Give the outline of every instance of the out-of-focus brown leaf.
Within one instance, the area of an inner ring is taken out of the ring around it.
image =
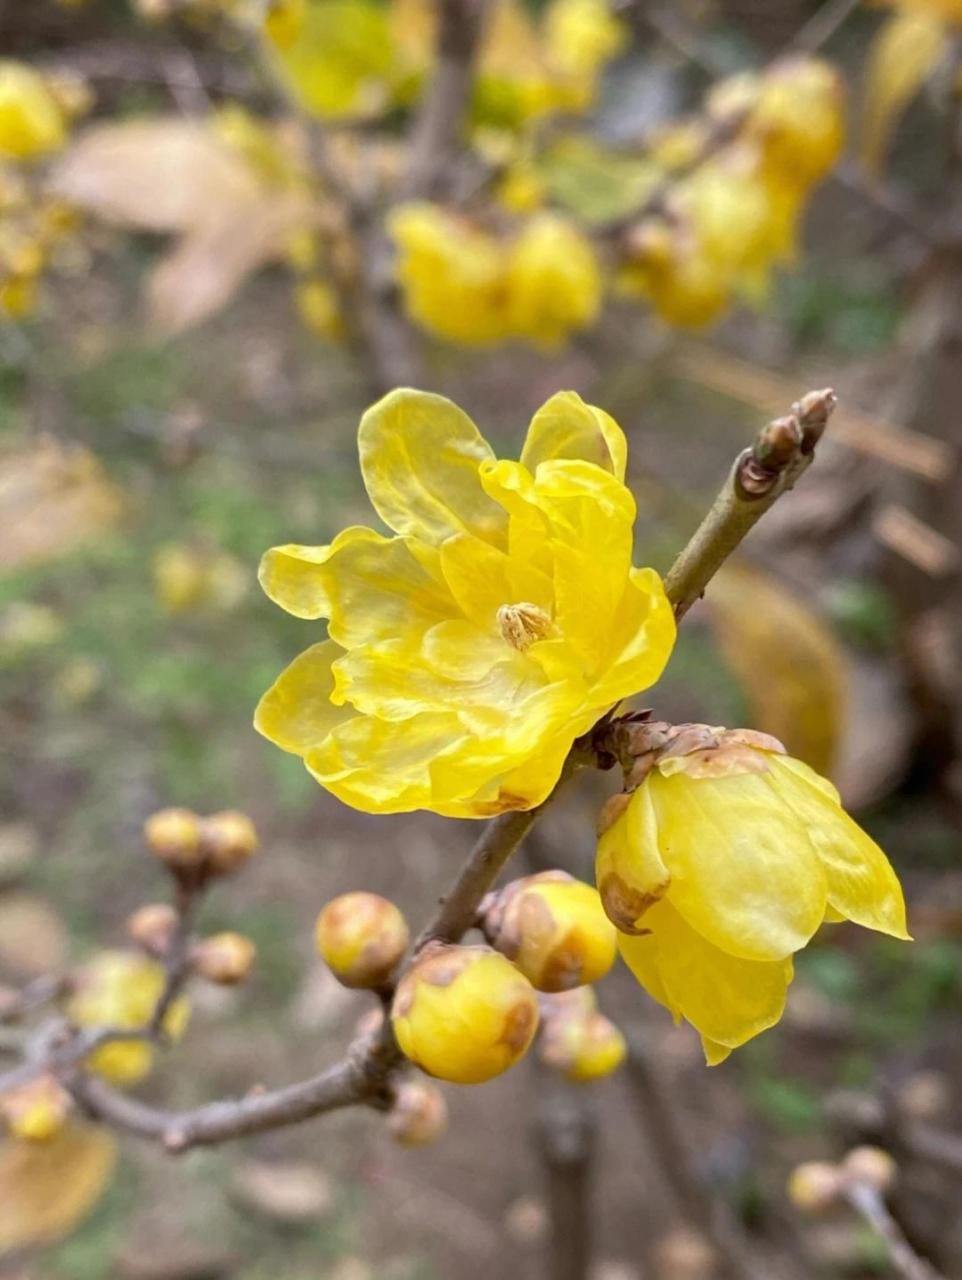
[[[11,570],[71,551],[81,542],[115,524],[123,510],[120,495],[93,454],[83,448],[45,439],[30,449],[0,455],[0,571]]]
[[[23,892],[10,892],[0,896],[0,969],[21,979],[28,979],[62,969],[66,959],[66,932],[60,917],[43,899]]]
[[[159,332],[170,336],[202,321],[226,304],[250,273],[281,255],[295,232],[311,225],[318,211],[304,188],[281,185],[237,146],[205,124],[178,119],[104,124],[84,133],[56,167],[53,187],[70,202],[110,222],[139,229],[180,234],[180,239],[151,275],[147,291],[149,321]]]
[[[243,207],[234,206],[215,221],[208,222],[183,236],[175,248],[155,269],[148,284],[148,310],[151,321],[162,333],[172,335],[195,325],[224,306],[252,272],[278,257],[292,233],[306,224],[307,206],[303,196],[275,194],[269,200],[263,196]]]
[[[116,1145],[111,1135],[105,1130],[70,1122],[57,1136],[47,1142],[35,1143],[9,1141],[0,1148],[0,1256],[30,1247],[49,1243],[66,1235],[91,1211],[108,1185],[116,1160]]]
[[[843,722],[846,666],[842,651],[830,628],[803,602],[766,574],[738,564],[728,564],[716,575],[705,597],[709,615],[722,653],[751,703],[753,726],[782,740],[789,752],[823,774],[832,774]]]
[[[259,184],[254,173],[241,156],[203,124],[182,119],[156,120],[99,125],[84,132],[56,166],[52,179],[54,189],[68,201],[105,220],[129,227],[160,232],[177,232],[193,229],[205,218],[205,210],[217,215],[234,205],[245,205],[258,197]]]

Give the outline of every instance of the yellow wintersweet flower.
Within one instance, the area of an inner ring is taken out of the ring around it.
[[[507,267],[507,301],[508,327],[512,334],[545,348],[557,348],[573,331],[587,327],[596,320],[601,304],[601,277],[595,254],[590,242],[573,224],[555,215],[543,214],[528,222],[512,245]]]
[[[399,206],[389,219],[389,230],[399,250],[396,271],[402,290],[406,310],[413,321],[438,337],[466,345],[485,345],[503,340],[507,335],[505,254],[498,240],[439,207],[425,202]]]
[[[26,64],[10,61],[0,61],[0,156],[19,160],[35,158],[57,150],[66,138],[65,113],[42,75]]]
[[[444,397],[403,388],[389,394],[364,415],[358,432],[361,469],[372,505],[396,535],[389,538],[363,526],[346,529],[328,546],[279,546],[265,554],[259,580],[273,601],[302,619],[329,618],[328,637],[296,658],[259,703],[255,726],[280,747],[301,756],[317,780],[346,803],[372,814],[427,809],[444,815],[477,818],[538,805],[554,787],[571,744],[618,701],[656,682],[674,645],[675,621],[656,572],[631,566],[634,499],[623,483],[627,444],[616,422],[569,391],[555,395],[533,416],[519,462],[498,460],[469,417]]]
[[[779,1021],[793,974],[792,955],[806,945],[823,921],[847,920],[901,939],[907,938],[904,902],[898,879],[881,849],[842,809],[836,788],[801,762],[788,757],[777,740],[749,731],[651,725],[643,729],[642,758],[655,762],[632,794],[617,797],[608,812],[597,854],[598,885],[605,908],[618,929],[621,954],[649,995],[699,1030],[708,1064],[720,1063],[736,1047]]]
[[[627,41],[627,30],[612,14],[606,0],[551,0],[544,11],[543,24],[546,53],[549,64],[565,74],[584,78],[593,87],[594,78],[604,65],[624,47]]]
[[[164,986],[165,976],[162,966],[133,952],[113,950],[100,953],[85,967],[80,976],[77,990],[68,1007],[69,1017],[80,1027],[109,1027],[126,1030],[145,1028],[150,1022]],[[150,1042],[137,1040],[118,1040],[105,1044],[89,1055],[85,1063],[89,1069],[118,1084],[135,1084],[148,1074],[153,1064],[154,1050]],[[183,996],[172,1003],[164,1020],[163,1029],[170,1038],[177,1040],[184,1034],[189,1016],[189,1002]]]

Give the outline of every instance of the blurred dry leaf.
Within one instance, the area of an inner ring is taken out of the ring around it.
[[[861,133],[861,154],[864,165],[872,173],[878,172],[897,121],[934,68],[947,46],[946,26],[933,16],[906,10],[897,13],[883,26],[870,49],[866,74]]]
[[[64,198],[105,220],[124,226],[158,232],[190,231],[202,220],[204,208],[222,211],[235,204],[244,205],[257,198],[260,183],[241,157],[202,124],[178,118],[99,125],[84,132],[58,163],[51,182]]]
[[[129,227],[157,232],[180,233],[180,240],[154,271],[148,286],[149,319],[163,333],[172,335],[202,321],[225,304],[251,272],[282,255],[292,234],[312,224],[316,209],[306,191],[279,187],[242,151],[206,125],[180,118],[101,125],[85,132],[58,164],[52,181],[56,190],[73,204],[108,221]]]
[[[13,892],[0,895],[0,969],[11,972],[18,977],[27,979],[55,971],[63,967],[66,959],[66,931],[60,917],[43,899],[23,892]]]
[[[69,1233],[92,1209],[108,1185],[116,1160],[116,1145],[111,1135],[102,1129],[70,1123],[51,1141],[41,1143],[7,1142],[0,1149],[0,1255],[51,1242]]]
[[[27,868],[37,855],[40,843],[38,830],[28,822],[13,822],[0,825],[0,887],[16,880]]]
[[[123,511],[120,495],[93,454],[80,446],[66,445],[49,438],[26,450],[0,455],[0,571],[14,569],[71,551],[82,541],[114,525]]]
[[[833,632],[810,608],[771,577],[755,569],[730,562],[715,576],[705,599],[719,647],[751,703],[753,726],[780,739],[791,753],[822,774],[832,774],[843,723],[846,671],[844,656]]]

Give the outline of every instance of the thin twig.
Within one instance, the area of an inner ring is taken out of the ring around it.
[[[741,454],[708,514],[672,566],[665,579],[666,593],[674,605],[676,617],[680,619],[703,593],[707,584],[724,562],[781,495],[793,486],[814,459],[815,446],[836,403],[835,392],[827,389],[810,393],[794,405],[788,417],[775,419],[759,433],[753,446]]]
[[[905,1280],[944,1280],[943,1276],[929,1263],[916,1254],[888,1209],[879,1191],[873,1186],[861,1181],[853,1181],[843,1192],[846,1199],[867,1224],[874,1230],[885,1243],[892,1266]]]
[[[472,89],[474,68],[487,4],[485,0],[442,0],[440,5],[436,65],[433,77],[422,100],[413,126],[406,180],[403,185],[402,199],[435,197],[451,170],[451,164],[457,153]]]

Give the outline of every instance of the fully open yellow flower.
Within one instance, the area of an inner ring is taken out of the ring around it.
[[[791,955],[805,946],[823,922],[847,920],[898,938],[907,939],[904,902],[898,879],[880,847],[842,810],[836,789],[804,764],[783,754],[775,740],[746,731],[708,731],[671,743],[600,838],[597,862],[598,885],[606,911],[621,931],[619,945],[623,958],[649,995],[698,1029],[710,1065],[724,1060],[731,1050],[779,1021],[793,974]]]
[[[481,817],[540,804],[554,787],[571,744],[617,702],[657,681],[674,644],[675,622],[657,573],[631,567],[634,500],[623,482],[627,445],[618,425],[570,391],[553,396],[531,421],[520,462],[498,460],[469,417],[443,396],[398,389],[365,413],[358,433],[361,469],[372,504],[396,536],[357,526],[343,531],[329,547],[280,546],[267,553],[260,570],[261,585],[275,602],[302,619],[329,618],[328,637],[296,658],[260,702],[254,724],[268,739],[300,756],[319,782],[348,804],[370,813],[424,809],[450,816]]]

